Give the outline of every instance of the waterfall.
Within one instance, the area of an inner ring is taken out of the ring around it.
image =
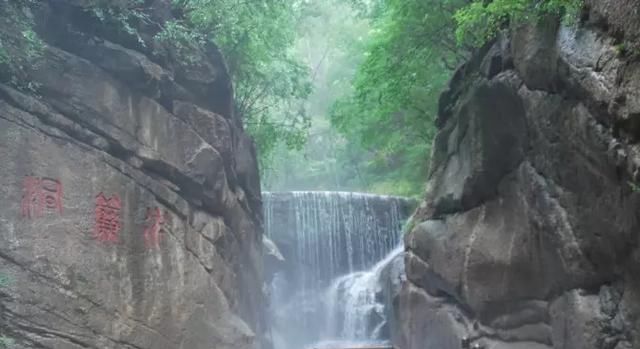
[[[404,198],[345,192],[289,192],[285,193],[263,193],[266,235],[277,245],[285,259],[285,267],[274,276],[271,285],[271,307],[274,343],[276,349],[300,349],[323,340],[371,340],[388,339],[385,329],[386,319],[383,282],[381,278],[388,266],[400,256],[402,249],[399,245],[402,226],[409,214],[411,202]]]
[[[328,290],[325,296],[325,301],[327,305],[329,337],[356,342],[387,339],[381,331],[388,321],[385,307],[386,299],[381,299],[385,292],[385,282],[399,281],[400,275],[387,275],[389,279],[384,280],[384,272],[395,263],[402,262],[401,256],[405,247],[401,244],[369,270],[353,273],[337,278]]]

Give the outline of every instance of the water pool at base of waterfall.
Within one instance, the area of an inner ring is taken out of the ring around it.
[[[378,347],[390,345],[388,329],[389,323],[387,304],[384,294],[385,272],[395,268],[396,274],[387,276],[400,282],[403,275],[397,272],[402,270],[404,245],[399,245],[381,261],[368,270],[352,273],[338,277],[323,291],[315,293],[302,293],[291,299],[276,299],[274,305],[281,308],[273,310],[275,317],[273,340],[275,349],[290,349],[295,347],[307,349],[342,349]],[[285,286],[275,284],[273,290]],[[310,337],[318,341],[309,341]]]

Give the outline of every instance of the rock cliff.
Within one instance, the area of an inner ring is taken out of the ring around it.
[[[456,72],[447,90],[442,94],[426,199],[415,214],[415,226],[405,239],[407,279],[398,299],[400,323],[395,340],[401,349],[457,349],[463,347],[537,349],[640,349],[640,286],[638,279],[640,268],[640,189],[640,2],[636,0],[587,0],[582,18],[572,26],[552,18],[524,26],[486,46]]]
[[[29,67],[30,93],[0,84],[0,272],[9,278],[6,287],[0,287],[0,335],[13,338],[16,348],[123,348],[148,349],[249,348],[260,347],[265,329],[263,314],[261,209],[258,173],[253,145],[232,110],[233,90],[225,64],[214,45],[191,53],[196,58],[189,63],[156,46],[153,39],[161,24],[172,18],[169,0],[148,1],[137,35],[117,30],[94,10],[99,1],[81,0],[42,0],[35,10],[25,14],[35,22],[34,30],[46,43],[38,67]],[[0,30],[7,35],[23,35],[5,15]],[[120,6],[128,2],[112,1],[108,6]]]

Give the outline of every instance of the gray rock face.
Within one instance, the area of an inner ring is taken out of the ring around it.
[[[265,282],[270,283],[277,272],[284,269],[286,260],[278,248],[273,241],[269,239],[266,235],[263,235],[264,266]]]
[[[48,42],[41,67],[32,73],[40,87],[37,96],[0,85],[0,217],[0,272],[9,276],[9,286],[0,289],[0,334],[16,340],[15,348],[133,348],[142,349],[256,348],[263,347],[265,330],[263,292],[261,207],[258,175],[254,147],[231,111],[232,89],[225,65],[215,47],[200,53],[201,67],[187,67],[108,33],[86,16],[87,1],[44,1],[39,12],[34,14],[39,34]],[[160,8],[170,2],[157,1],[156,22],[167,18]],[[154,30],[141,28],[143,38],[152,37]]]
[[[406,278],[404,260],[404,255],[402,252],[390,262],[382,271],[380,277],[381,288],[380,292],[377,296],[383,300],[386,323],[384,327],[383,337],[393,342],[392,336],[396,336],[400,331],[400,308],[399,304],[401,291]]]
[[[636,279],[639,268],[640,194],[636,189],[640,179],[640,139],[637,126],[640,98],[640,60],[617,53],[617,39],[610,36],[612,28],[626,38],[636,38],[640,21],[640,1],[587,1],[589,14],[580,25],[568,28],[548,20],[538,26],[527,26],[514,31],[510,38],[500,38],[459,70],[441,99],[433,161],[426,198],[415,215],[414,229],[405,237],[407,282],[401,291],[397,345],[403,349],[443,349],[479,344],[484,348],[591,349],[640,348],[640,287]]]

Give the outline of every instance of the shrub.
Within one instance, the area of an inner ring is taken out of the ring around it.
[[[552,15],[563,17],[569,21],[575,19],[583,4],[581,0],[495,0],[488,2],[484,0],[474,0],[472,3],[458,10],[454,16],[457,23],[456,37],[459,43],[464,43],[479,46],[492,39],[506,26],[537,20],[543,16]]]
[[[30,71],[37,69],[44,52],[45,45],[33,29],[34,25],[31,13],[31,10],[39,4],[35,1],[23,1],[0,2],[0,22],[4,28],[11,28],[15,30],[4,30],[0,31],[0,82],[9,84],[21,90],[34,92],[39,87],[29,77]]]

